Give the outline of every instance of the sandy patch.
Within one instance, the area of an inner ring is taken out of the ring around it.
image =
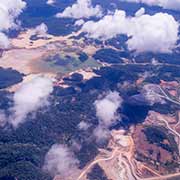
[[[0,66],[4,68],[12,68],[22,73],[27,74],[32,73],[32,67],[28,64],[33,61],[37,61],[39,59],[44,55],[45,51],[44,51],[40,49],[31,50],[21,49],[14,49],[12,50],[6,51],[0,59]]]
[[[78,35],[80,32],[69,34],[71,35],[65,36],[54,36],[49,34],[45,34],[47,35],[42,39],[40,39],[33,41],[29,38],[33,35],[34,35],[34,29],[30,29],[26,31],[21,33],[17,38],[11,40],[11,43],[13,47],[20,48],[24,48],[29,49],[38,48],[46,45],[47,44],[59,41],[67,41],[67,44],[72,45],[71,40],[72,42],[72,40],[68,38],[74,35]]]

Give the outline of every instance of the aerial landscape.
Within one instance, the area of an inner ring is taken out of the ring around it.
[[[0,0],[0,180],[180,180],[180,0]]]

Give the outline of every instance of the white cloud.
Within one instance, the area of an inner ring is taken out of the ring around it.
[[[140,8],[135,14],[136,17],[143,16],[141,15],[145,14],[145,8]]]
[[[7,119],[4,111],[2,110],[0,110],[0,127],[4,127],[7,121]]]
[[[11,110],[13,114],[12,117],[9,118],[9,123],[15,128],[17,128],[19,125],[20,124],[24,122],[26,117],[28,114],[29,113],[36,111],[39,108],[47,104],[48,101],[47,101],[50,94],[53,90],[53,84],[51,80],[51,79],[44,77],[39,76],[35,76],[32,80],[22,84],[20,88],[16,91],[13,98],[14,104],[14,105]]]
[[[82,19],[80,19],[75,22],[75,26],[80,26],[84,24],[86,22]]]
[[[115,91],[113,92],[110,91],[103,99],[100,99],[96,100],[94,104],[96,109],[96,116],[97,116],[99,120],[99,124],[97,128],[95,129],[93,133],[96,138],[97,142],[103,141],[107,139],[109,137],[110,133],[108,128],[119,118],[119,116],[117,112],[118,109],[121,105],[123,100],[122,99],[119,95],[119,93]]]
[[[0,32],[0,49],[3,48],[1,49],[5,48],[8,48],[10,43],[8,38],[5,34]]]
[[[71,147],[74,151],[75,152],[80,151],[82,147],[80,143],[79,143],[75,140],[72,141],[72,146]]]
[[[88,122],[82,121],[78,124],[78,128],[81,130],[87,130],[90,126],[90,124],[86,123]]]
[[[108,138],[109,140],[110,134],[110,132],[108,128],[106,127],[102,127],[104,126],[100,125],[98,126],[94,129],[93,134],[95,136],[97,144],[98,143],[105,142]]]
[[[4,34],[4,31],[6,31],[10,29],[17,28],[18,26],[18,21],[17,23],[16,19],[20,14],[24,8],[25,8],[26,4],[24,1],[20,0],[1,0],[0,3],[0,30],[1,36],[0,39],[0,44],[1,48],[7,48],[7,47],[9,43],[8,38],[4,35],[1,34]]]
[[[96,109],[96,115],[100,121],[102,123],[106,126],[108,126],[112,124],[116,119],[117,121],[118,116],[117,112],[116,112],[120,105],[121,105],[122,101],[121,97],[120,97],[118,92],[112,92],[110,91],[103,99],[97,100],[96,100],[94,104]]]
[[[59,175],[63,178],[67,178],[70,175],[79,168],[77,168],[77,167],[79,163],[77,159],[74,156],[73,152],[67,147],[63,145],[59,144],[54,144],[50,149],[46,155],[45,158],[45,163],[43,167],[44,170],[49,172],[52,176]]]
[[[26,3],[24,1],[20,0],[1,0],[0,3],[0,29],[3,30],[7,30],[11,28],[16,26],[15,19],[22,11],[24,7],[25,9]]]
[[[55,0],[47,0],[46,3],[46,4],[51,5],[53,5],[55,2]]]
[[[105,16],[100,20],[96,22],[92,21],[88,21],[83,25],[82,30],[82,31],[87,32],[89,37],[97,39],[105,39],[103,40],[109,39],[114,37],[118,34],[125,34],[126,32],[126,28],[128,28],[124,26],[126,26],[125,12],[123,11],[117,11],[112,15],[107,15]]]
[[[120,34],[124,34],[131,38],[127,42],[129,50],[136,50],[136,52],[163,52],[168,53],[172,51],[175,47],[178,39],[178,30],[179,26],[178,22],[174,18],[174,17],[166,13],[159,13],[152,15],[143,14],[143,11],[137,13],[140,16],[131,17],[127,17],[125,11],[120,10],[116,10],[113,15],[108,15],[104,16],[101,20],[97,22],[91,21],[86,22],[82,27],[82,31],[87,33],[87,36],[92,38],[106,40],[114,37]]]
[[[122,1],[129,2],[142,3],[152,6],[159,6],[164,8],[165,9],[169,9],[180,10],[180,0],[119,0]]]
[[[77,0],[77,2],[71,6],[66,8],[62,13],[59,13],[55,16],[60,18],[62,17],[66,17],[78,19],[83,18],[88,18],[94,16],[98,17],[102,16],[102,11],[100,6],[98,5],[97,4],[94,8],[92,5],[91,0]]]
[[[45,23],[41,23],[41,24],[37,26],[34,30],[34,34],[41,36],[46,36],[48,31],[48,28],[46,24]]]

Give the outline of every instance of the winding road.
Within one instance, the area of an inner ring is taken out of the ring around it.
[[[89,164],[85,169],[85,170],[82,171],[82,172],[77,179],[78,180],[80,180],[85,176],[89,169],[90,169],[96,164],[102,161],[108,161],[113,159],[116,155],[117,152],[118,154],[118,148],[115,148],[114,151],[113,151],[111,156],[107,158],[104,158],[98,159]]]

